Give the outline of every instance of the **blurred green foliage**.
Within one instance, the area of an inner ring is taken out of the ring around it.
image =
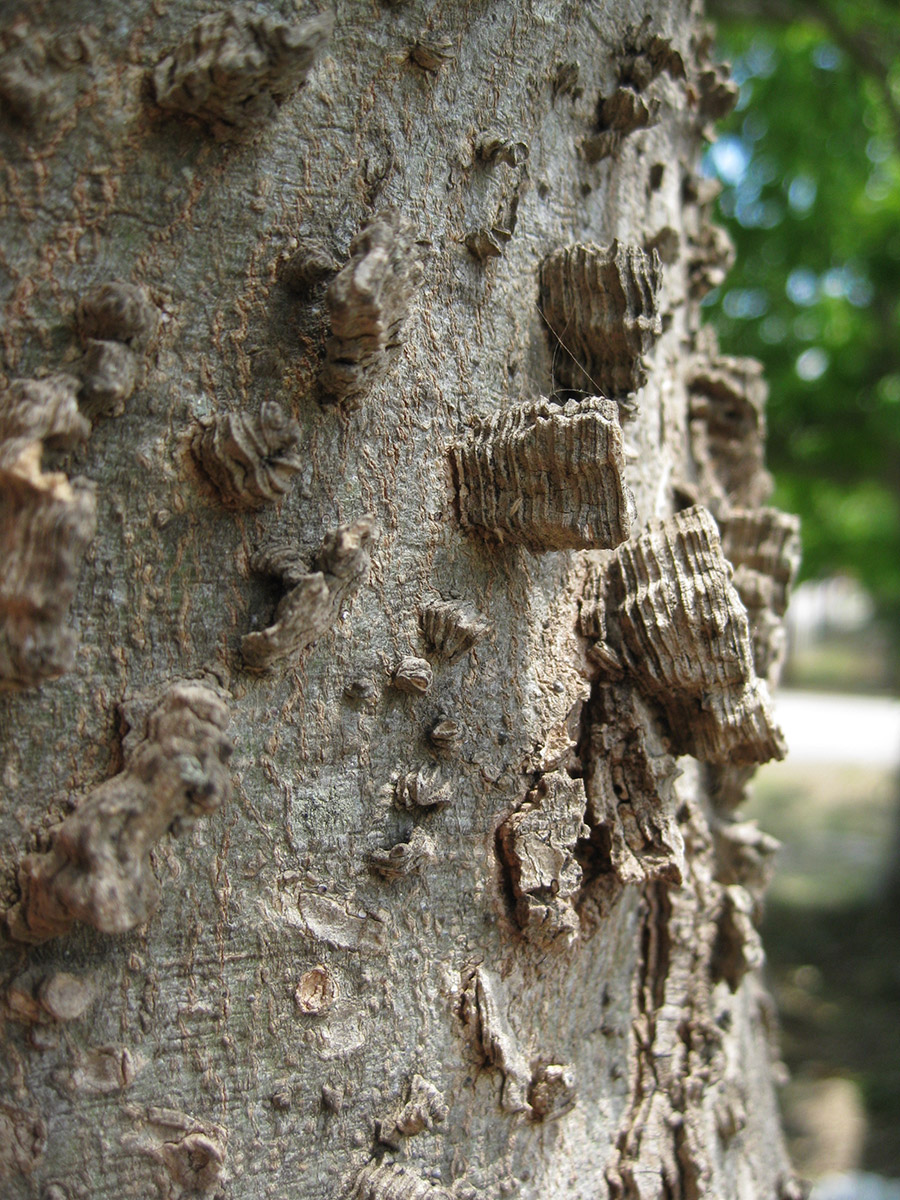
[[[723,287],[705,298],[724,352],[758,357],[765,363],[770,386],[768,455],[777,483],[775,503],[802,516],[806,578],[844,571],[854,574],[872,594],[878,608],[900,632],[900,9],[895,0],[832,0],[779,7],[773,0],[762,0],[751,20],[739,21],[722,6],[719,30],[722,56],[732,61],[740,102],[706,155],[705,169],[723,182],[719,217],[737,245],[737,263]]]

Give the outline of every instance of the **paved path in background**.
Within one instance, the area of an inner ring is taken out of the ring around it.
[[[775,694],[775,708],[777,719],[786,736],[789,748],[788,763],[803,763],[868,765],[888,768],[900,765],[900,700],[881,698],[815,693],[782,689]]]

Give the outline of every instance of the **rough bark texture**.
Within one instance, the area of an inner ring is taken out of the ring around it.
[[[702,130],[732,94],[707,54],[696,1],[335,0],[333,14],[280,0],[221,10],[201,0],[8,0],[0,43],[2,330],[0,334],[0,783],[0,1193],[11,1200],[214,1197],[230,1200],[470,1200],[474,1197],[766,1200],[793,1195],[772,1085],[771,1020],[755,930],[772,844],[732,814],[754,762],[781,749],[765,693],[778,668],[778,625],[795,561],[793,525],[763,509],[761,388],[753,365],[722,359],[700,327],[698,300],[727,267],[729,248],[708,224],[708,189],[696,175]]]

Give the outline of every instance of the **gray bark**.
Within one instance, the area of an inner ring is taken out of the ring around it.
[[[794,1194],[774,1105],[772,1023],[754,927],[771,843],[731,814],[752,764],[781,750],[764,689],[776,669],[777,620],[790,558],[783,544],[735,545],[735,591],[711,516],[732,532],[759,503],[761,408],[700,331],[699,298],[725,265],[696,172],[702,130],[729,92],[708,61],[695,2],[335,0],[333,18],[277,0],[198,26],[209,5],[140,0],[6,2],[1,65],[3,400],[0,409],[0,727],[3,735],[0,873],[0,1192],[11,1200],[129,1197],[458,1197],[786,1197]]]

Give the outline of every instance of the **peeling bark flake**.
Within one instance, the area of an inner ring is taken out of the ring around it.
[[[766,684],[756,676],[746,612],[731,581],[731,569],[723,555],[717,527],[707,510],[694,506],[662,521],[651,522],[637,538],[615,550],[590,584],[595,608],[605,608],[604,626],[617,632],[615,646],[626,665],[629,679],[661,713],[673,752],[713,763],[751,764],[785,756],[784,739],[774,722]]]
[[[686,65],[682,55],[669,39],[657,33],[650,33],[646,20],[640,27],[633,27],[627,32],[617,57],[617,68],[619,81],[640,90],[646,88],[663,72],[668,73],[673,80],[686,79]]]
[[[76,586],[82,558],[94,534],[96,523],[95,488],[89,481],[42,470],[41,460],[44,449],[70,448],[86,438],[91,428],[76,406],[77,381],[63,374],[39,380],[18,380],[0,392],[0,559],[4,565],[0,582],[0,690],[34,688],[69,671],[74,663],[77,636],[63,624]]]
[[[408,314],[423,273],[413,225],[396,210],[385,210],[377,215],[357,234],[350,247],[350,260],[329,285],[326,296],[332,334],[326,345],[326,358],[321,381],[324,394],[351,410],[359,407],[368,392],[384,377],[403,345]]]
[[[650,100],[649,104],[638,92],[627,86],[619,87],[611,96],[599,98],[597,113],[597,131],[582,140],[581,149],[586,162],[595,163],[616,153],[626,137],[633,133],[649,127],[656,122],[659,110],[659,102]]]
[[[341,616],[344,606],[363,583],[370,566],[369,545],[376,535],[375,517],[367,515],[350,524],[341,525],[327,535],[316,558],[313,572],[304,573],[297,557],[280,545],[271,552],[265,552],[256,559],[257,569],[279,574],[290,589],[277,606],[272,625],[264,630],[243,635],[241,645],[244,662],[249,671],[263,672],[297,659],[302,651],[329,630]]]
[[[673,787],[679,773],[674,756],[667,752],[663,737],[653,731],[652,719],[628,685],[599,684],[589,707],[589,760],[585,778],[587,802],[585,818],[590,827],[593,853],[604,857],[621,884],[639,884],[658,879],[675,886],[682,884],[685,874],[684,841],[677,822],[677,802]]]
[[[6,915],[10,932],[19,941],[39,943],[67,932],[77,919],[105,933],[125,933],[146,920],[155,906],[158,892],[149,859],[153,846],[168,831],[181,832],[201,816],[214,812],[229,796],[231,780],[226,766],[233,745],[226,735],[230,712],[221,697],[200,683],[172,684],[148,715],[141,739],[127,748],[124,771],[94,789],[56,831],[47,853],[26,855],[19,864],[18,879],[21,897]]]
[[[46,1123],[38,1113],[21,1109],[0,1101],[0,1179],[10,1180],[19,1175],[30,1175],[43,1156],[46,1147],[47,1133]]]
[[[290,488],[294,475],[302,469],[303,461],[299,448],[300,428],[296,421],[286,415],[275,401],[263,401],[258,416],[240,412],[200,418],[199,426],[191,439],[191,452],[204,477],[215,488],[225,507],[255,509],[281,499]]]
[[[426,32],[422,32],[410,48],[410,59],[425,72],[434,73],[453,59],[454,55],[454,47],[451,39]]]
[[[160,313],[144,287],[120,281],[110,281],[93,288],[80,299],[77,309],[76,320],[79,333],[84,343],[94,339],[120,342],[139,353],[148,353],[156,343],[160,328]]]
[[[283,102],[305,82],[318,54],[330,38],[334,23],[333,13],[325,13],[297,25],[271,16],[257,16],[251,9],[238,6],[217,11],[203,18],[184,41],[154,67],[149,76],[154,99],[162,110],[193,115],[205,122],[234,129],[259,127],[271,118]]]
[[[608,548],[619,545],[629,534],[632,516],[632,500],[625,483],[622,433],[615,404],[608,400],[594,398],[557,405],[545,399],[530,405],[519,406],[475,423],[467,440],[452,451],[456,469],[461,523],[493,539],[519,543],[536,553],[565,549]]]
[[[395,805],[402,809],[409,810],[434,808],[451,802],[452,798],[449,786],[440,784],[436,771],[421,768],[405,773],[397,779],[394,790]]]
[[[528,1095],[535,1120],[552,1121],[557,1120],[572,1110],[577,1102],[577,1080],[575,1068],[570,1064],[548,1064],[538,1068],[533,1075]]]
[[[787,650],[787,637],[784,621],[789,596],[800,564],[801,552],[798,517],[775,509],[765,508],[753,511],[733,510],[719,521],[723,550],[734,569],[734,585],[747,610],[756,672],[772,689],[777,685]]]
[[[434,675],[431,666],[426,660],[413,656],[407,656],[402,659],[393,672],[392,679],[394,687],[401,691],[411,695],[422,695],[429,691],[433,683]]]
[[[475,610],[444,601],[434,601],[419,608],[419,623],[423,634],[431,649],[451,664],[462,658],[490,629],[488,622]]]
[[[659,254],[614,240],[609,246],[577,244],[560,248],[549,255],[540,266],[541,311],[549,332],[555,375],[562,387],[589,391],[620,399],[640,389],[648,377],[643,357],[653,348],[662,328],[657,299],[662,279]]]
[[[513,167],[518,167],[527,161],[529,154],[529,145],[525,140],[506,137],[500,133],[491,131],[481,134],[478,140],[478,155],[486,163],[504,163]]]
[[[501,1107],[507,1112],[528,1112],[531,1107],[526,1095],[530,1084],[530,1074],[525,1053],[510,1026],[504,1011],[505,997],[499,983],[494,981],[486,969],[479,965],[464,977],[459,1011],[461,1019],[472,1040],[475,1052],[486,1065],[497,1069],[502,1074]]]
[[[370,869],[390,882],[418,872],[437,858],[434,840],[423,830],[417,826],[410,835],[408,842],[401,842],[387,850],[370,852],[367,858]]]
[[[717,516],[730,508],[755,509],[767,499],[773,483],[764,466],[765,408],[768,391],[762,372],[762,365],[755,359],[726,357],[717,355],[699,356],[688,376],[690,403],[690,445],[696,467],[700,499]]]
[[[400,1148],[403,1139],[415,1136],[445,1121],[449,1111],[443,1095],[435,1085],[416,1073],[409,1084],[406,1100],[391,1116],[376,1122],[376,1136],[378,1141],[396,1150]]]
[[[518,809],[503,821],[497,832],[497,846],[515,902],[516,921],[528,939],[545,948],[566,948],[578,937],[579,921],[573,905],[582,881],[582,870],[574,854],[577,842],[588,837],[590,832],[584,821],[586,798],[581,781],[570,779],[564,772],[543,775]]]
[[[352,1193],[353,1200],[453,1200],[453,1193],[443,1187],[434,1185],[402,1163],[370,1162],[357,1174]]]

